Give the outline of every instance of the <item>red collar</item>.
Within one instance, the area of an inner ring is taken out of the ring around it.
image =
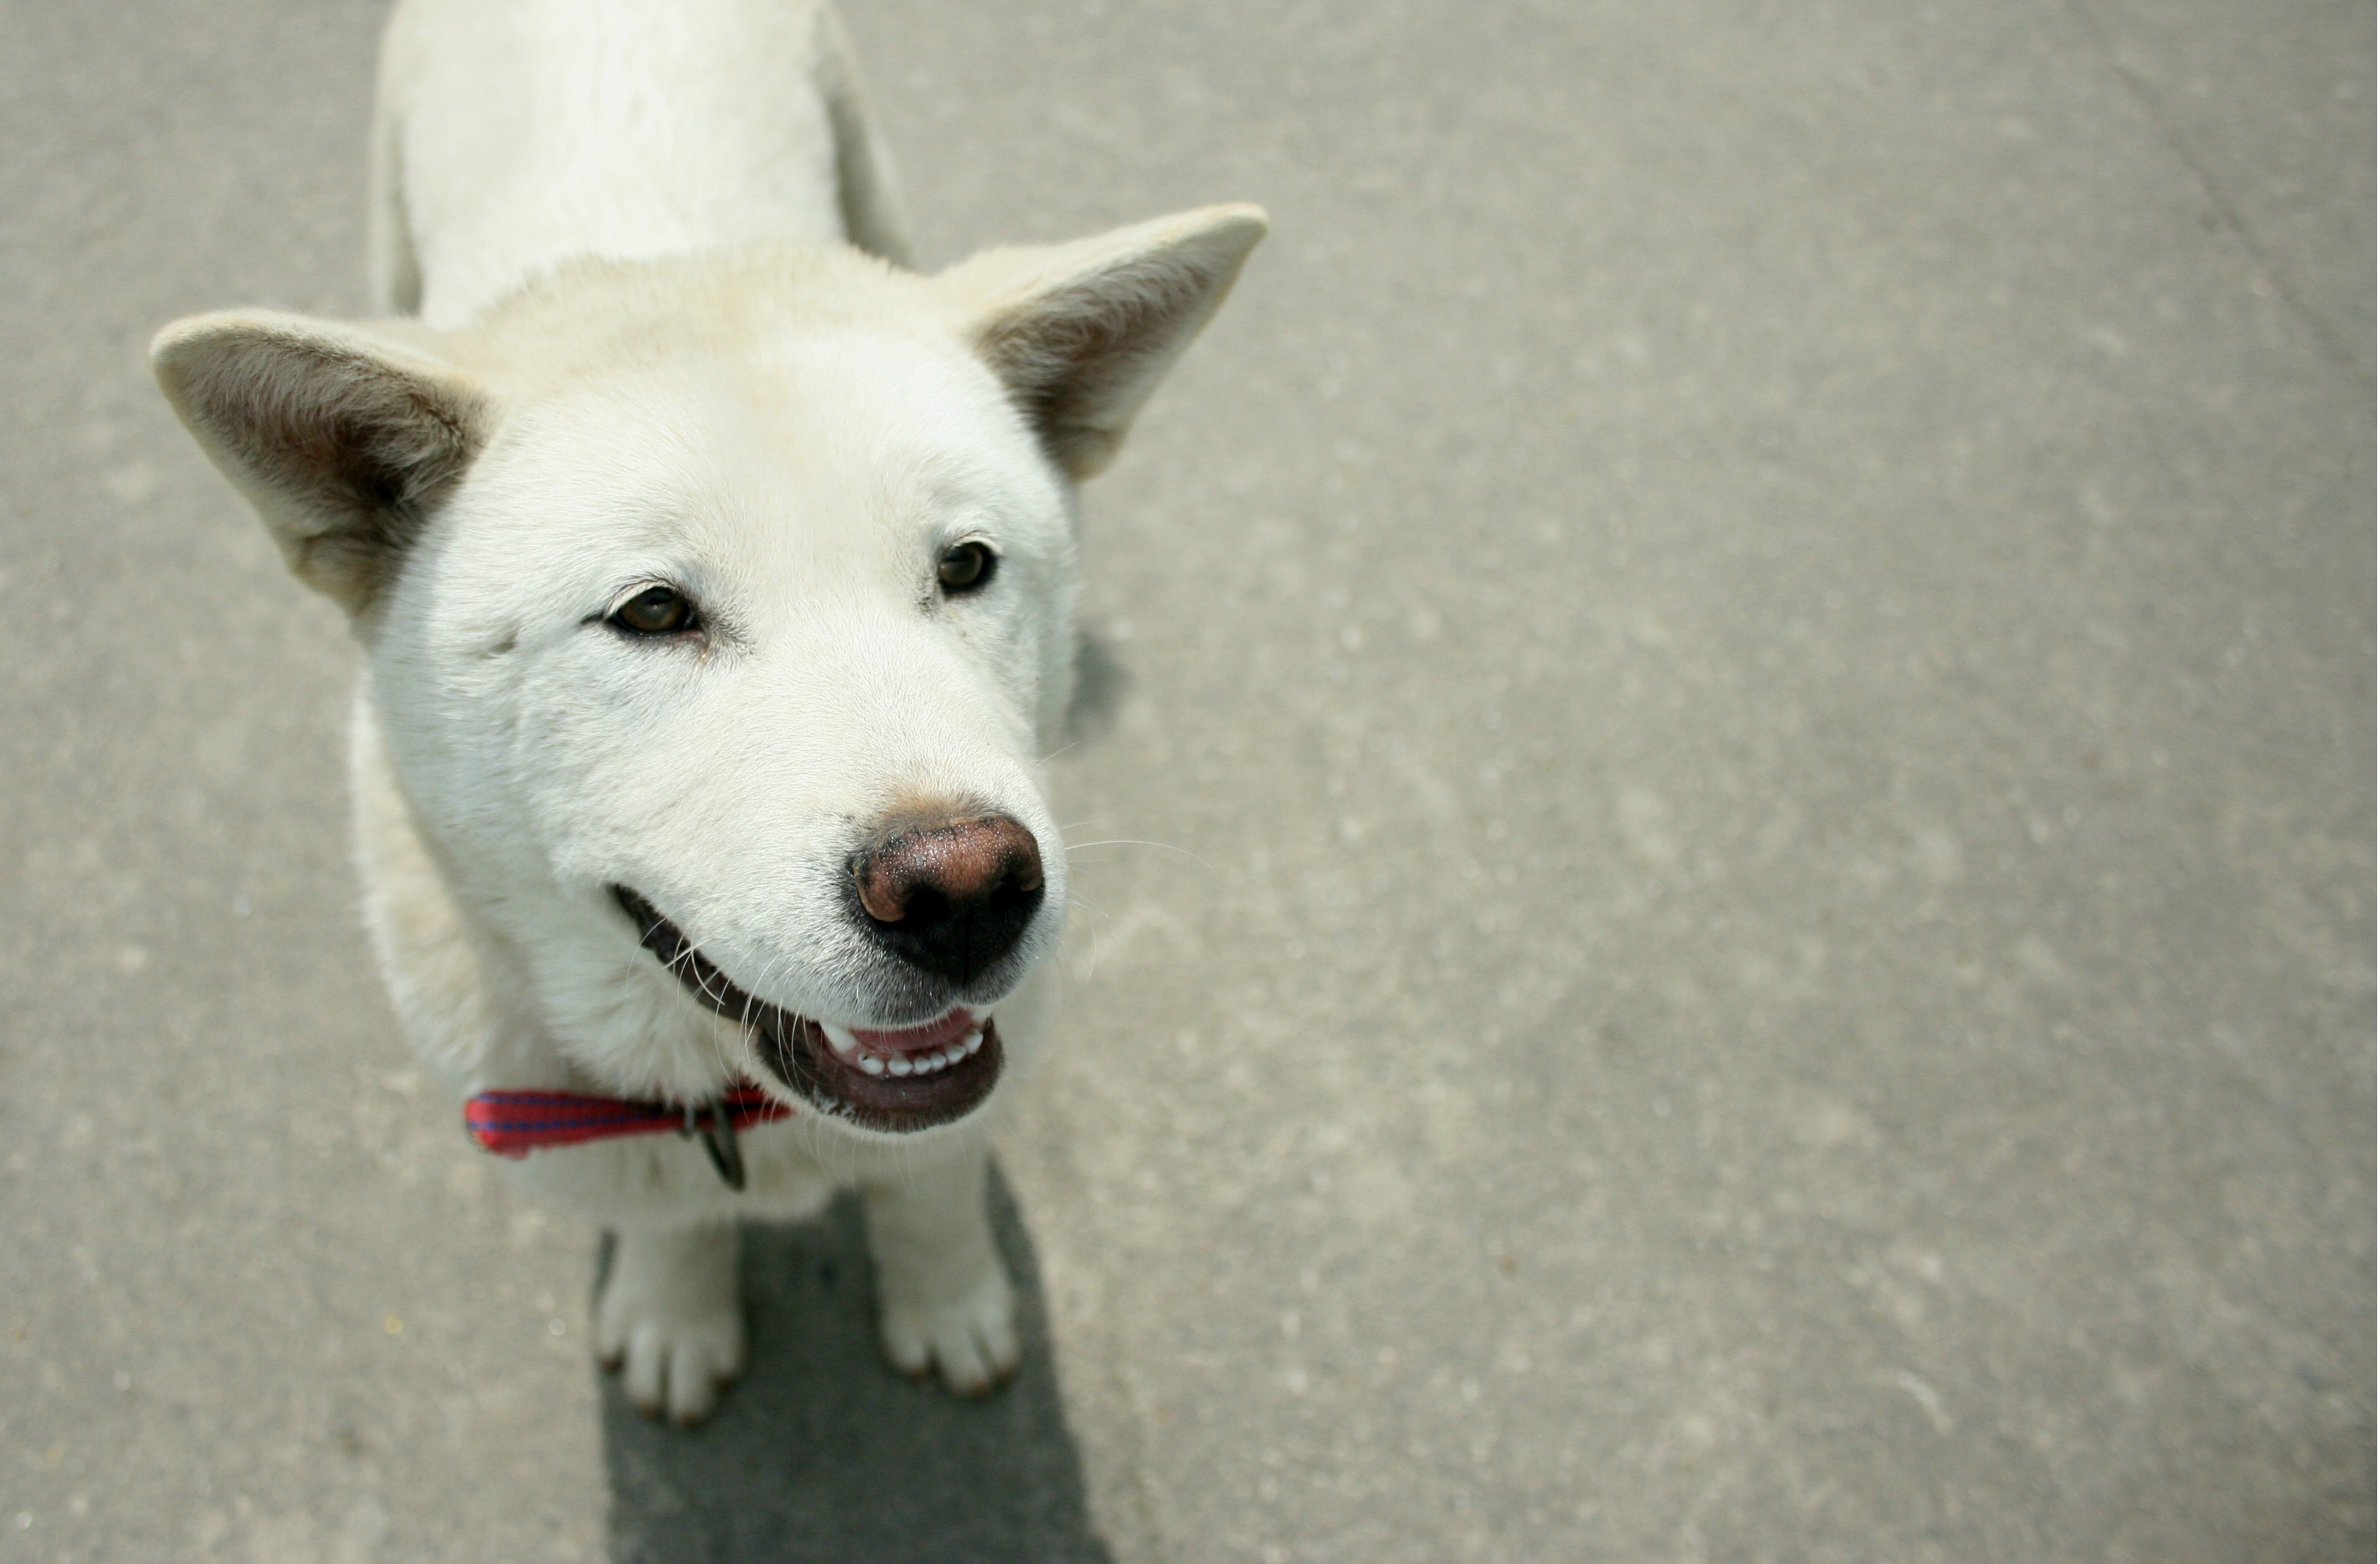
[[[621,1136],[674,1132],[685,1136],[700,1135],[715,1167],[731,1188],[743,1188],[743,1164],[735,1135],[752,1125],[791,1118],[795,1110],[747,1081],[738,1083],[721,1097],[702,1105],[600,1097],[569,1093],[533,1091],[487,1091],[468,1098],[463,1110],[467,1132],[483,1149],[511,1158],[524,1158],[530,1151]]]

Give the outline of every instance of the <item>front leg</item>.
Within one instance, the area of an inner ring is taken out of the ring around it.
[[[1012,1286],[993,1246],[986,1199],[987,1152],[978,1145],[942,1160],[862,1183],[869,1245],[875,1260],[881,1343],[893,1366],[916,1377],[936,1368],[947,1388],[964,1395],[982,1395],[1014,1374],[1019,1361]]]
[[[742,1372],[747,1339],[738,1294],[738,1239],[733,1223],[619,1231],[597,1310],[597,1346],[606,1366],[623,1367],[624,1388],[632,1401],[650,1417],[666,1413],[680,1425],[698,1422],[715,1407],[721,1385]]]

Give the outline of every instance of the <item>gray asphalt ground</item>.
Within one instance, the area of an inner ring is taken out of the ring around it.
[[[1266,201],[1277,224],[1231,305],[1087,502],[1095,691],[1060,793],[1085,848],[1063,1036],[1005,1138],[1006,1242],[1027,1267],[1035,1367],[998,1401],[961,1407],[877,1365],[853,1218],[749,1234],[759,1360],[718,1422],[694,1436],[644,1427],[588,1361],[595,1238],[511,1200],[401,1047],[353,915],[337,751],[351,652],[164,412],[140,349],[165,319],[213,305],[358,309],[363,141],[377,4],[0,4],[0,1559],[91,1560],[2341,1560],[2374,1550],[2373,11],[2333,0],[1529,4],[847,0],[931,261],[1227,198]]]

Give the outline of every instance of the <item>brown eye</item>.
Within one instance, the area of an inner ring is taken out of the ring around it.
[[[638,593],[613,613],[612,622],[638,635],[659,636],[680,633],[696,627],[693,604],[673,588],[659,585]]]
[[[943,590],[949,593],[961,593],[979,588],[989,583],[995,571],[997,557],[985,543],[972,540],[954,545],[941,553],[938,567],[938,579]]]

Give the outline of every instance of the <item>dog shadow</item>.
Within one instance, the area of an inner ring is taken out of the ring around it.
[[[616,1375],[601,1375],[604,1446],[611,1493],[610,1549],[614,1564],[1111,1564],[1111,1555],[1091,1527],[1078,1453],[1062,1418],[1042,1290],[1029,1238],[995,1168],[990,1196],[998,1244],[1017,1284],[1024,1367],[1006,1389],[985,1400],[964,1401],[937,1387],[908,1382],[885,1364],[874,1339],[871,1268],[856,1199],[845,1194],[819,1220],[793,1226],[747,1225],[742,1233],[743,1285],[751,1330],[751,1364],[710,1421],[690,1431],[647,1420],[625,1400]]]
[[[1088,629],[1078,630],[1075,680],[1072,700],[1064,720],[1063,735],[1069,746],[1105,737],[1112,729],[1132,677],[1109,638]]]

